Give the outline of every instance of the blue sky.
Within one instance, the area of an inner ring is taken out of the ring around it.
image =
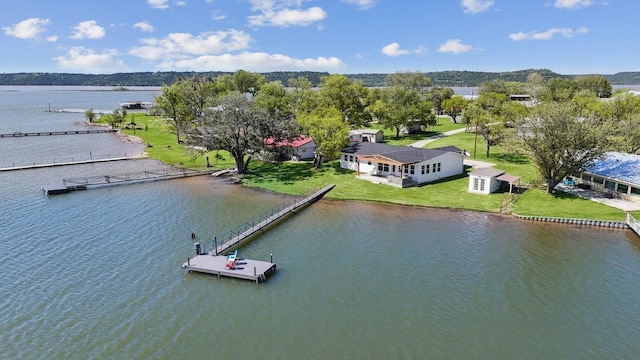
[[[400,71],[435,71],[458,70],[495,72],[546,68],[561,74],[611,74],[624,71],[640,71],[640,0],[239,0],[0,0],[0,72],[46,72],[103,73],[151,71],[234,71],[240,69],[255,72],[284,71],[325,71],[331,73],[388,73]]]

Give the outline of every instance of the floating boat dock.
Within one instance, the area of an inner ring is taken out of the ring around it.
[[[276,271],[276,264],[271,261],[267,262],[255,260],[243,259],[236,262],[236,267],[229,269],[227,265],[227,258],[226,254],[251,240],[303,208],[318,200],[336,186],[331,184],[302,199],[276,209],[272,209],[268,214],[260,216],[257,220],[246,224],[242,229],[220,237],[215,236],[211,244],[211,252],[201,251],[199,243],[195,243],[196,257],[188,258],[187,262],[182,264],[182,268],[191,271],[218,275],[218,277],[222,276],[253,280],[259,282],[266,280],[267,276]]]
[[[272,262],[246,259],[238,259],[235,266],[231,269],[226,266],[228,257],[224,256],[199,255],[190,259],[182,265],[182,268],[197,272],[216,275],[219,277],[229,277],[255,281],[257,283],[265,281],[269,275],[276,271],[276,264]]]

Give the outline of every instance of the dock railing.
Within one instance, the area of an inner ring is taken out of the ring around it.
[[[209,253],[216,256],[224,252],[260,231],[281,219],[286,215],[293,213],[298,209],[322,197],[336,185],[332,184],[306,197],[283,203],[269,210],[250,221],[246,222],[235,229],[221,235],[215,235],[207,247],[212,250]]]
[[[640,236],[640,221],[636,219],[629,213],[627,213],[626,220],[627,225],[639,236]]]

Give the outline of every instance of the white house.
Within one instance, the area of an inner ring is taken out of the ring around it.
[[[492,167],[483,167],[485,168],[480,168],[469,173],[469,182],[468,191],[473,193],[484,194],[486,195],[494,192],[501,188],[502,184],[509,184],[509,191],[511,192],[513,183],[520,180],[520,178],[516,176],[508,174],[503,170],[496,169]]]
[[[364,129],[353,130],[349,131],[349,138],[352,143],[358,143],[367,142],[380,143],[384,142],[384,135],[382,130]]]
[[[356,171],[357,177],[370,176],[380,177],[382,183],[403,188],[432,182],[444,178],[464,173],[463,155],[460,149],[449,147],[434,149],[426,149],[407,146],[397,146],[368,142],[354,144],[341,152],[340,164],[342,168]]]

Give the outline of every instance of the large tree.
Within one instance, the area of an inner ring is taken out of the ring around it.
[[[271,115],[267,109],[256,106],[254,101],[239,93],[233,93],[223,97],[217,98],[213,106],[207,109],[204,114],[194,120],[194,126],[189,129],[187,140],[190,145],[203,147],[209,150],[225,150],[229,152],[235,161],[238,173],[243,175],[247,171],[251,158],[269,148],[265,139],[272,139],[276,142],[284,140],[290,140],[298,136],[297,124],[293,118],[288,116]]]
[[[313,138],[316,145],[316,151],[314,155],[314,167],[319,168],[324,160],[330,160],[338,157],[341,150],[349,144],[348,132],[349,128],[342,118],[342,116],[338,110],[332,107],[326,108],[318,108],[310,113],[301,115],[298,120],[303,129],[307,133]]]
[[[431,120],[435,119],[435,115],[431,111],[431,102],[423,100],[416,90],[404,88],[396,85],[391,87],[380,89],[377,100],[371,105],[370,110],[374,117],[378,120],[380,124],[386,128],[395,130],[397,139],[402,128],[409,128],[413,122],[418,121],[420,125],[424,125],[431,124]]]
[[[321,107],[325,108],[332,107],[336,108],[341,114],[344,120],[351,126],[356,128],[368,125],[371,120],[370,114],[365,110],[368,105],[367,101],[369,98],[369,90],[359,81],[351,82],[345,75],[331,75],[322,79],[321,87],[318,93]]]
[[[548,102],[536,105],[528,116],[520,118],[516,125],[515,133],[522,150],[527,152],[535,165],[541,178],[546,182],[546,193],[552,193],[556,185],[560,183],[565,176],[576,174],[584,170],[585,166],[602,157],[606,146],[606,138],[602,132],[602,122],[596,119],[582,116],[580,110],[574,104],[565,102]]]
[[[163,86],[161,95],[155,97],[155,103],[170,120],[172,130],[176,136],[178,144],[181,142],[181,134],[185,132],[191,119],[187,112],[187,108],[185,100],[185,95],[181,88],[180,84],[176,82],[169,86]]]
[[[587,90],[591,91],[596,94],[597,97],[602,98],[606,98],[611,97],[612,93],[612,88],[611,84],[604,76],[600,75],[583,75],[575,78],[574,81],[578,88],[582,90]]]

